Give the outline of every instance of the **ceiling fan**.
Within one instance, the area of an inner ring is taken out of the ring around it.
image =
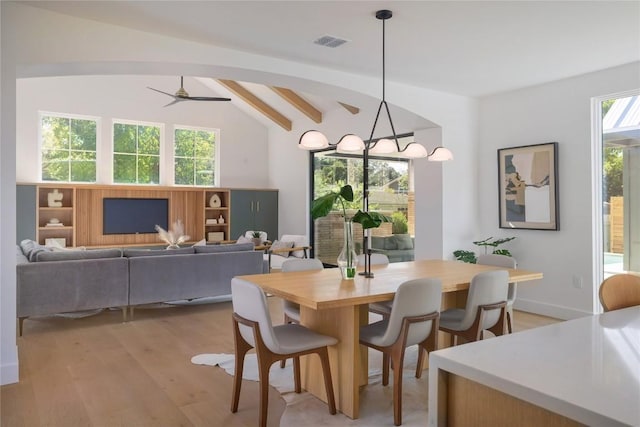
[[[183,75],[180,78],[180,88],[173,94],[162,91],[154,88],[148,87],[147,88],[152,90],[172,97],[175,99],[164,107],[169,106],[182,101],[192,100],[193,101],[231,101],[231,98],[217,97],[193,96],[189,96],[188,92],[184,89],[183,84]]]

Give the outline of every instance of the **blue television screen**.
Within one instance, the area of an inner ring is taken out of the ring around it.
[[[167,231],[168,227],[168,214],[169,206],[168,199],[128,198],[103,198],[103,234],[133,234],[156,233],[155,226],[158,225]]]

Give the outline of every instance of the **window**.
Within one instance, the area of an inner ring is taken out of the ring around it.
[[[73,117],[65,117],[60,115],[45,114],[41,115],[41,145],[42,151],[41,165],[42,181],[72,182],[96,182],[96,154],[97,120],[93,119]]]
[[[179,185],[202,186],[215,186],[215,154],[217,130],[186,128],[176,128],[174,134],[174,184]]]
[[[391,218],[392,222],[382,224],[379,228],[371,229],[372,236],[381,237],[396,234],[414,234],[414,196],[411,186],[412,164],[410,160],[396,156],[369,156],[369,210],[380,212]],[[312,161],[311,166],[313,175],[312,195],[314,199],[349,183],[354,189],[354,201],[345,206],[348,216],[352,216],[357,210],[362,208],[363,176],[363,160],[361,155],[341,154],[332,149],[312,153]],[[311,224],[313,240],[314,256],[329,264],[334,264],[342,246],[343,221],[341,210],[338,206],[334,206],[334,211],[325,217],[320,218]],[[354,224],[354,237],[357,254],[362,251],[362,231],[359,224]],[[413,134],[399,136],[401,147],[413,141]]]
[[[159,184],[160,178],[160,151],[161,129],[160,125],[114,122],[113,129],[113,183],[142,184]]]

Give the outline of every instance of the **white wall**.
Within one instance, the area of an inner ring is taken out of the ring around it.
[[[16,79],[49,76],[122,74],[131,75],[185,75],[234,79],[287,87],[304,92],[339,99],[354,105],[357,93],[376,98],[380,97],[380,81],[378,77],[368,77],[326,68],[175,39],[74,18],[15,3],[1,2],[2,18],[2,127],[0,183],[2,203],[0,229],[3,237],[0,241],[0,287],[2,299],[2,384],[17,379],[17,355],[15,343],[15,263],[14,256],[15,228],[15,165],[17,134],[14,114],[16,103],[15,89]],[[431,121],[442,128],[442,143],[455,153],[457,160],[442,166],[443,184],[435,193],[426,184],[432,163],[418,160],[416,167],[416,193],[417,207],[426,202],[436,207],[441,203],[442,223],[432,221],[428,211],[416,212],[416,240],[439,238],[429,234],[430,227],[442,228],[445,241],[434,244],[442,247],[445,256],[471,236],[475,227],[476,198],[473,178],[475,159],[477,102],[467,98],[387,81],[388,101]],[[308,177],[303,161],[306,153],[299,151],[296,146],[301,128],[285,135],[270,130],[267,152],[268,162],[279,158],[269,168],[268,186],[279,188],[284,195],[280,205],[280,230],[288,230],[290,220],[296,232],[306,226],[306,204],[309,197],[301,190]],[[344,118],[346,126],[325,125],[332,140],[357,127],[368,137],[368,129],[373,118],[372,114],[362,121]],[[221,184],[225,186],[244,186],[244,170],[234,170],[223,176]],[[417,243],[418,257],[428,251]],[[254,153],[247,151],[247,162]]]
[[[164,153],[172,155],[166,157],[169,164],[164,167],[165,172],[169,168],[172,160],[173,125],[179,125],[220,129],[220,155],[218,162],[221,178],[217,186],[265,188],[268,180],[267,150],[268,138],[267,129],[228,102],[184,102],[163,108],[172,98],[149,90],[147,86],[173,93],[180,86],[177,77],[141,76],[72,76],[19,79],[17,87],[17,165],[16,178],[18,182],[36,182],[39,178],[39,145],[38,141],[39,111],[93,116],[99,118],[101,123],[98,151],[98,164],[109,166],[112,141],[112,120],[117,119],[159,123],[164,125]],[[211,92],[192,78],[185,78],[185,88],[193,95]],[[101,183],[111,184],[111,173],[98,178]],[[163,185],[173,185],[167,173],[161,177]]]
[[[591,181],[593,175],[601,172],[591,168],[591,98],[632,89],[640,88],[640,64],[636,63],[548,84],[502,94],[482,99],[480,106],[480,150],[478,156],[478,180],[480,237],[518,236],[508,247],[519,261],[519,267],[544,272],[544,280],[524,283],[519,286],[516,306],[531,311],[561,318],[568,318],[592,314],[599,282],[593,277],[592,242],[592,222],[601,220],[594,217]],[[497,169],[496,150],[501,148],[542,143],[558,141],[560,231],[510,230],[498,229]],[[580,289],[573,286],[574,277],[583,281],[584,286]]]

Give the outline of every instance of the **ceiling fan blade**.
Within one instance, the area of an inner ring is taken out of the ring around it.
[[[169,103],[163,106],[163,107],[167,107],[175,104],[180,102],[184,100],[177,97],[175,97],[175,99]]]
[[[149,89],[163,94],[173,97],[171,98],[175,98],[175,95],[170,93],[165,92],[160,90],[149,87],[146,87]]]
[[[186,99],[198,101],[231,101],[231,99],[229,98],[219,97],[215,97],[195,96],[184,97]]]

